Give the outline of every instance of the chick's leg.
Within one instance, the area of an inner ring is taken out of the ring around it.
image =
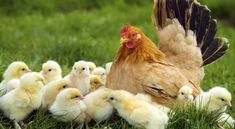
[[[14,121],[14,128],[17,129],[21,129],[21,128],[17,121]]]

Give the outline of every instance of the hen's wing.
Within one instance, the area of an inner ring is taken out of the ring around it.
[[[147,74],[143,76],[142,74],[141,83],[144,91],[158,98],[161,98],[167,101],[174,99],[176,99],[179,90],[183,85],[187,85],[190,86],[193,90],[193,95],[196,96],[198,95],[200,91],[200,87],[195,85],[188,80],[179,70],[178,68],[173,65],[165,63],[159,62],[155,62],[157,63],[146,63],[142,70],[146,71]]]
[[[229,46],[228,44],[228,40],[225,38],[217,38],[215,37],[217,29],[217,23],[215,19],[211,18],[210,13],[210,11],[206,6],[202,5],[195,0],[154,0],[154,16],[153,20],[159,31],[162,30],[173,22],[173,19],[177,19],[180,24],[183,28],[185,32],[184,32],[186,37],[187,36],[189,31],[187,30],[191,30],[194,34],[197,43],[197,47],[199,47],[201,51],[203,61],[202,66],[205,66],[217,60],[224,55]]]

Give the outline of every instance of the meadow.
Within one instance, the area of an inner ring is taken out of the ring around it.
[[[49,1],[45,0],[37,0],[33,1],[27,0],[23,0],[19,2],[12,0],[6,1],[0,0],[0,75],[1,75],[10,63],[14,61],[19,60],[26,62],[33,71],[40,71],[42,63],[50,59],[58,61],[63,70],[63,76],[69,73],[74,62],[81,60],[86,60],[95,62],[98,66],[102,66],[107,62],[112,61],[119,45],[120,30],[125,23],[130,23],[142,29],[145,34],[157,44],[157,35],[151,19],[152,15],[152,0],[140,1],[142,0],[119,0],[115,1],[101,0],[91,1],[93,0],[63,0],[59,1],[53,0]],[[228,51],[222,59],[210,65],[205,68],[205,76],[201,84],[202,89],[206,90],[214,86],[222,86],[230,90],[234,98],[235,90],[235,74],[234,70],[235,62],[235,30],[232,19],[235,18],[234,13],[228,10],[235,2],[231,0],[224,0],[223,3],[218,0],[214,0],[205,1],[199,0],[207,4],[212,8],[213,16],[224,20],[218,20],[218,36],[228,38],[230,43],[230,47]],[[25,122],[27,125],[26,129],[56,129],[64,129],[83,128],[74,123],[61,123],[56,121],[46,112],[39,110],[38,112],[34,112]],[[91,129],[102,129],[105,127],[111,127],[114,129],[133,129],[124,120],[117,116],[105,122],[97,124],[93,122],[89,125]],[[11,122],[0,114],[0,128],[5,129],[13,128]],[[198,121],[190,124],[196,129],[214,129],[214,127],[201,125],[205,120],[197,119]],[[235,118],[235,106],[228,111]],[[168,128],[175,129],[180,127],[175,124]],[[224,9],[223,13],[220,9]],[[235,103],[235,98],[232,102]],[[2,81],[2,75],[0,78]]]

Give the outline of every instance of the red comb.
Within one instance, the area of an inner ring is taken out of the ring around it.
[[[128,31],[131,26],[131,25],[127,23],[128,24],[124,24],[126,25],[121,29],[121,33],[124,33]]]

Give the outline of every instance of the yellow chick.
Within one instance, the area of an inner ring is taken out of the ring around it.
[[[90,79],[90,75],[89,68],[86,62],[84,61],[77,61],[79,62],[75,62],[72,70],[65,78],[65,80],[69,81],[70,85],[71,86],[75,88],[78,88],[80,92],[84,95],[86,95],[89,91]]]
[[[183,105],[184,105],[189,102],[192,102],[194,98],[192,94],[193,94],[193,92],[192,88],[188,87],[190,86],[185,85],[181,87],[178,93],[176,101],[176,104],[180,106]]]
[[[110,71],[112,64],[112,62],[109,62],[105,64],[106,75],[108,75]]]
[[[101,67],[99,67],[95,68],[92,72],[92,75],[96,75],[100,77],[103,83],[105,84],[106,80],[106,70],[105,69]]]
[[[26,118],[32,111],[39,108],[41,104],[42,95],[42,91],[41,90],[43,86],[43,77],[41,74],[34,72],[30,73],[28,73],[24,75],[20,78],[20,85],[16,89],[12,90],[4,95],[0,98],[0,108],[3,112],[5,116],[14,121],[15,127],[15,128],[19,129],[21,128],[18,123],[19,122]]]
[[[119,115],[123,118],[130,124],[137,127],[143,127],[147,129],[164,129],[166,126],[169,118],[168,118],[167,114],[156,107],[145,101],[137,99],[136,98],[134,95],[126,91],[122,90],[115,90],[117,91],[112,91],[112,92],[109,97],[109,101],[114,107],[117,111]]]
[[[87,61],[88,67],[89,67],[90,75],[92,72],[96,67],[95,63],[90,61]]]
[[[85,120],[86,116],[85,112],[86,108],[86,106],[83,100],[83,96],[79,90],[75,88],[67,88],[59,93],[56,98],[55,102],[53,104],[49,109],[55,119],[65,122],[74,121],[79,123],[83,123]]]
[[[8,92],[16,88],[20,85],[20,80],[18,79],[12,79],[8,81],[6,85],[6,91]]]
[[[224,126],[225,123],[225,127],[226,126],[234,128],[235,122],[235,120],[231,117],[233,116],[228,115],[230,114],[224,113],[220,116],[219,121],[220,124],[221,122]]]
[[[152,99],[150,95],[149,94],[141,93],[137,93],[135,96],[135,98],[149,103],[153,105],[162,111],[166,113],[169,113],[170,112],[170,108],[167,107],[156,102],[152,101]]]
[[[60,66],[56,61],[50,60],[46,62],[42,65],[42,71],[40,73],[44,76],[45,80],[45,84],[47,84],[52,81],[59,79],[63,78],[62,77],[62,71]]]
[[[221,110],[219,111],[224,112],[227,108],[232,106],[231,102],[232,98],[231,93],[226,89],[222,87],[215,87],[206,92],[205,92],[196,97],[195,102],[196,100],[196,106],[199,108],[207,108],[209,112],[214,111],[216,111]]]
[[[90,85],[89,89],[90,87],[89,91],[92,92],[101,87],[104,86],[104,85],[99,77],[100,76],[94,75],[90,75]]]
[[[16,79],[21,77],[24,74],[31,71],[29,68],[24,62],[20,61],[14,61],[16,62],[12,62],[5,71],[3,75],[3,80],[0,85],[0,90],[6,90],[7,87],[6,86],[9,80],[10,81],[12,79]]]
[[[59,93],[60,92],[65,89],[69,87],[70,87],[69,84],[69,82],[64,79],[60,79],[53,81],[44,86],[43,91],[42,106],[44,108],[48,108],[52,105],[56,98],[56,97]]]
[[[113,112],[113,108],[111,104],[107,101],[108,99],[108,97],[111,91],[111,89],[104,88],[100,88],[92,92],[85,96],[85,97],[84,101],[87,107],[86,113],[87,115],[87,122],[88,122],[92,119],[98,122],[106,120],[110,118]]]

